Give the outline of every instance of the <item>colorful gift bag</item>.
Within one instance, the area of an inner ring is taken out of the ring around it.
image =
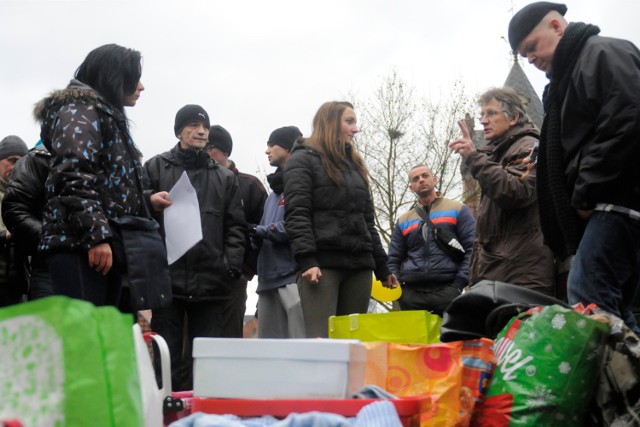
[[[599,368],[604,346],[603,342],[608,333],[608,325],[569,309],[554,305],[543,308],[539,307],[512,319],[500,333],[495,342],[496,368],[492,376],[486,398],[477,411],[476,425],[481,427],[534,426],[582,426],[585,413],[593,397],[599,374]]]
[[[399,343],[418,343],[427,344],[440,342],[439,336],[442,318],[425,310],[411,310],[407,311],[395,311],[384,313],[355,314],[340,316],[330,316],[329,321],[329,338],[356,339],[367,342],[381,341]]]
[[[476,401],[480,400],[485,390],[493,366],[492,340],[485,339],[465,342],[461,341],[449,343],[424,345],[414,344],[400,344],[384,342],[367,342],[367,363],[365,373],[365,383],[376,385],[398,396],[425,396],[431,399],[431,411],[421,415],[421,426],[468,426]]]
[[[62,297],[51,297],[0,309],[0,419],[18,419],[25,427],[48,426],[82,426],[137,427],[143,424],[140,388],[132,328],[132,319],[111,307],[96,307],[89,303]]]

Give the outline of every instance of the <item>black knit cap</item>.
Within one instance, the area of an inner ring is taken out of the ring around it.
[[[24,141],[19,137],[14,135],[10,135],[0,140],[0,160],[2,160],[12,156],[19,156],[23,157],[28,153],[28,148]]]
[[[215,125],[210,127],[207,146],[213,148],[217,148],[228,156],[230,156],[232,151],[233,145],[232,138],[230,134],[226,129],[219,125]]]
[[[176,136],[189,124],[195,122],[199,122],[204,124],[208,128],[210,125],[209,117],[207,113],[201,106],[192,104],[188,104],[181,108],[177,113],[175,118],[174,131]]]
[[[267,142],[267,145],[277,145],[287,150],[290,150],[297,139],[302,136],[302,134],[297,126],[285,126],[275,130],[271,133]]]
[[[508,35],[510,45],[513,51],[517,51],[518,46],[532,31],[549,12],[556,11],[564,16],[567,11],[566,5],[557,3],[547,2],[535,2],[526,6],[517,12],[512,18],[509,24]]]

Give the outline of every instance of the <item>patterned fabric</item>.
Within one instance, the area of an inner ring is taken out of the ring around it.
[[[127,215],[141,215],[143,200],[136,183],[136,175],[142,176],[138,150],[128,135],[126,119],[123,113],[109,105],[92,88],[73,80],[66,89],[54,92],[37,104],[33,115],[41,122],[41,138],[45,146],[52,154],[51,171],[46,182],[47,202],[44,213],[42,235],[39,250],[47,252],[65,250],[86,250],[111,238],[111,232],[107,219]]]

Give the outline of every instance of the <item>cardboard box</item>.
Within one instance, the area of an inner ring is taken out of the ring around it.
[[[194,396],[213,398],[280,399],[338,399],[348,397],[363,387],[366,358],[366,349],[363,344],[355,340],[311,339],[249,339],[195,338],[193,345],[194,369]]]

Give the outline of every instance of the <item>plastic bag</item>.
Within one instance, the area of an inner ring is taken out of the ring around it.
[[[418,343],[427,344],[440,342],[440,329],[442,318],[425,310],[410,310],[406,311],[397,311],[382,313],[355,314],[340,316],[330,316],[329,321],[329,338],[356,339],[367,342],[381,341],[399,343]]]
[[[480,405],[475,425],[482,427],[523,426],[583,426],[584,417],[595,390],[603,351],[603,342],[608,332],[608,325],[571,310],[555,305],[533,309],[511,320],[496,338],[494,351],[497,363],[484,402]]]
[[[132,329],[131,316],[124,315],[112,307],[96,307],[87,302],[61,297],[50,297],[0,310],[0,412],[0,419],[19,419],[25,427],[58,425],[81,426],[138,427],[143,424],[140,388]]]
[[[379,386],[397,396],[425,396],[431,399],[431,411],[421,414],[421,426],[468,426],[475,404],[485,392],[493,365],[492,340],[485,339],[473,341],[425,345],[378,342],[364,343],[368,350],[365,374],[365,383]]]

